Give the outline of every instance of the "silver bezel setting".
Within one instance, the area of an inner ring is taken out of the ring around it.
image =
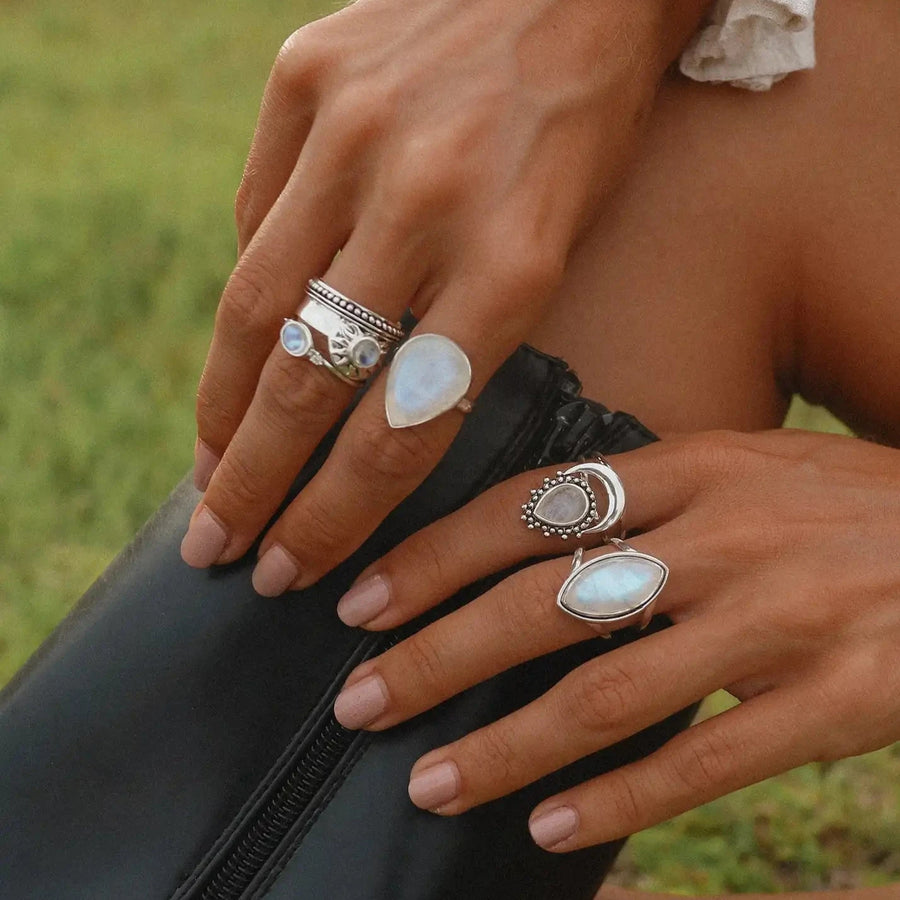
[[[609,542],[616,547],[615,551],[601,554],[586,562],[582,562],[584,550],[581,546],[574,553],[571,570],[559,590],[557,597],[557,606],[567,614],[592,625],[600,631],[602,636],[609,637],[611,632],[634,624],[643,630],[650,623],[656,602],[668,579],[669,569],[665,563],[653,556],[635,549],[620,539],[614,538]],[[615,615],[592,615],[573,609],[565,603],[565,596],[575,580],[583,574],[586,570],[599,565],[610,565],[617,559],[632,559],[636,556],[650,562],[660,569],[661,576],[654,590],[647,598]]]
[[[532,490],[529,501],[522,505],[523,513],[521,517],[529,529],[540,529],[545,537],[559,536],[564,540],[573,537],[577,539],[590,534],[599,534],[606,541],[624,534],[625,491],[622,482],[609,464],[601,455],[594,460],[586,461],[575,465],[564,471],[557,471],[556,476],[544,478],[542,486]],[[587,500],[587,510],[578,522],[562,522],[539,516],[536,511],[544,496],[563,484],[573,485],[583,491]],[[598,479],[606,494],[608,502],[606,513],[599,515],[596,496],[589,483],[589,478]]]
[[[580,474],[570,474],[559,469],[554,477],[545,477],[540,488],[531,490],[531,499],[522,505],[523,513],[521,518],[531,530],[540,529],[544,537],[558,536],[565,540],[572,536],[579,539],[586,528],[598,518],[596,498],[585,477]],[[565,484],[572,485],[584,492],[586,504],[585,513],[576,521],[562,522],[545,519],[535,514],[535,509],[544,497],[554,489]]]

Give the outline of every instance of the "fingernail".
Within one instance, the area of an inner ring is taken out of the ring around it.
[[[459,771],[455,763],[446,761],[427,768],[411,777],[408,787],[408,793],[411,800],[415,805],[423,809],[434,810],[452,801],[458,796],[460,789],[460,778]]]
[[[529,820],[529,829],[534,842],[544,849],[551,849],[574,835],[578,827],[579,821],[578,813],[572,807],[562,806]]]
[[[297,565],[291,557],[281,546],[276,544],[271,547],[259,560],[252,575],[252,584],[255,591],[263,597],[275,597],[280,595],[288,589],[297,578],[299,570]]]
[[[198,438],[195,444],[195,462],[193,476],[194,484],[197,490],[203,492],[207,489],[212,476],[220,461],[219,457],[202,441]]]
[[[337,607],[337,615],[347,626],[357,626],[362,625],[372,620],[386,608],[390,599],[390,591],[386,581],[381,575],[373,575],[350,588],[339,601]]]
[[[224,528],[205,507],[204,507],[191,523],[181,545],[181,555],[184,561],[189,565],[196,568],[205,568],[213,564],[220,556],[228,540],[228,536]]]
[[[348,729],[359,729],[371,722],[387,709],[389,701],[387,687],[383,679],[377,675],[370,675],[344,689],[335,700],[334,713],[339,723]]]

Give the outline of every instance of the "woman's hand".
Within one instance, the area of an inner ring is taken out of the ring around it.
[[[710,433],[660,443],[611,459],[627,490],[626,525],[643,533],[628,542],[667,563],[671,573],[655,607],[676,624],[582,664],[537,701],[416,761],[409,790],[416,805],[450,816],[505,794],[587,755],[609,746],[723,687],[744,702],[681,733],[650,756],[548,799],[530,817],[532,836],[544,848],[565,851],[620,838],[759,780],[812,760],[832,760],[880,748],[900,738],[900,452],[850,438],[781,431],[754,434]],[[440,619],[351,673],[335,705],[336,717],[348,727],[382,731],[487,678],[531,658],[597,635],[592,626],[559,610],[554,597],[569,572],[573,543],[525,529],[520,505],[547,472],[532,472],[508,481],[414,536],[376,563],[342,600],[337,610],[346,623],[376,630],[396,627],[487,574],[542,554],[567,554],[526,567],[466,606]]]
[[[240,260],[224,292],[199,392],[196,482],[205,493],[181,550],[187,563],[200,567],[233,561],[244,554],[272,516],[304,462],[349,402],[353,390],[323,369],[288,355],[277,342],[283,318],[294,315],[312,276],[393,320],[409,307],[421,320],[417,330],[449,336],[467,352],[473,368],[472,398],[533,325],[563,271],[570,247],[624,165],[654,96],[659,76],[698,21],[707,0],[426,0],[412,4],[389,0],[361,1],[299,30],[285,43],[269,79],[237,204]],[[456,411],[414,428],[391,430],[384,415],[385,379],[382,375],[355,410],[320,472],[268,532],[253,583],[266,596],[310,585],[357,548],[391,509],[425,478],[449,445],[462,419]]]

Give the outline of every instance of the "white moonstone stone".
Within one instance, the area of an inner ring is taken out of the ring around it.
[[[582,521],[589,509],[589,499],[583,488],[571,483],[563,483],[550,488],[541,498],[535,506],[533,515],[538,519],[551,525],[564,527],[574,525]]]
[[[281,334],[281,342],[285,350],[290,354],[294,356],[302,356],[306,354],[311,346],[311,336],[307,328],[303,325],[293,320],[289,320],[282,325]]]
[[[620,617],[639,609],[657,593],[665,580],[666,574],[660,564],[642,555],[627,553],[616,553],[592,560],[577,571],[562,593],[560,601],[565,608],[576,614],[593,618]]]
[[[381,350],[377,342],[372,337],[362,337],[355,342],[351,348],[350,353],[350,358],[354,365],[360,368],[371,368],[377,364],[381,354]]]
[[[385,400],[387,417],[390,425],[395,428],[409,427],[429,421],[456,406],[465,396],[471,382],[471,368],[467,356],[451,339],[435,334],[421,334],[410,339],[400,347],[393,359],[388,375]]]

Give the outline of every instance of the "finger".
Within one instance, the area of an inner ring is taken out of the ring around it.
[[[419,531],[366,570],[338,605],[338,614],[346,624],[378,630],[394,628],[443,601],[471,583],[533,557],[572,550],[577,542],[554,535],[547,537],[538,529],[529,529],[522,520],[522,504],[529,500],[531,490],[540,487],[544,478],[554,478],[561,470],[556,467],[525,473],[492,488],[461,509]],[[648,530],[679,515],[694,496],[700,479],[692,473],[685,474],[679,441],[657,443],[610,459],[626,490],[625,526],[630,529]],[[603,543],[599,535],[584,535],[577,544],[588,548]],[[446,548],[453,546],[452,558],[447,555]]]
[[[238,428],[254,396],[263,366],[269,358],[284,318],[294,314],[310,278],[324,271],[352,230],[351,184],[341,171],[342,159],[325,127],[314,128],[288,184],[266,218],[229,279],[218,309],[212,342],[198,390],[197,407],[198,437],[208,456],[201,470],[209,477]],[[197,488],[206,489],[201,478]]]
[[[726,682],[735,668],[742,670],[749,665],[747,651],[734,641],[733,627],[693,620],[636,640],[579,666],[538,699],[519,710],[419,759],[411,771],[410,796],[418,806],[445,814],[455,814],[508,793],[599,750],[612,745],[704,697]],[[736,648],[724,653],[723,646]]]
[[[313,583],[355,551],[399,502],[421,483],[448,448],[462,422],[462,415],[454,409],[424,424],[398,429],[390,428],[384,411],[386,375],[380,376],[342,429],[329,457],[315,477],[268,532],[260,549],[259,571],[268,588],[303,588]],[[415,331],[437,333],[453,339],[468,355],[474,376],[468,397],[473,400],[496,368],[512,352],[518,340],[519,329],[499,307],[508,308],[509,300],[497,301],[497,286],[483,280],[461,278],[440,300],[441,313],[435,304]]]
[[[193,519],[186,541],[186,561],[199,567],[232,561],[243,555],[276,510],[302,466],[354,395],[355,388],[340,381],[324,368],[290,356],[277,340],[261,375],[253,400],[209,483],[205,496]],[[425,266],[421,260],[405,260],[401,249],[389,249],[398,263],[377,285],[361,259],[366,252],[390,252],[385,243],[391,237],[368,221],[355,229],[347,244],[326,273],[325,282],[388,318],[398,318],[417,288]],[[270,594],[271,572],[268,583],[264,572],[256,577],[256,588]],[[211,541],[204,537],[205,531],[216,536]],[[286,585],[278,583],[276,593],[280,593]],[[288,560],[278,559],[282,565],[290,565]]]
[[[528,824],[538,845],[559,853],[621,838],[739,789],[810,761],[811,738],[821,726],[820,699],[785,689],[762,694],[730,710],[685,730],[648,757],[603,775],[545,801],[534,810]]]
[[[476,684],[528,660],[598,635],[591,625],[564,612],[556,605],[556,596],[571,567],[569,557],[536,564],[513,575],[477,599],[429,625],[377,657],[363,663],[349,675],[334,708],[344,727],[383,730],[418,714]],[[654,550],[661,547],[679,576],[666,585],[664,595],[692,593],[690,552],[665,534],[665,528],[653,533]]]
[[[265,87],[257,123],[235,204],[238,233],[238,257],[242,256],[253,237],[290,178],[312,124],[318,99],[320,76],[327,63],[327,46],[318,37],[320,30],[315,22],[292,33],[279,51]]]

